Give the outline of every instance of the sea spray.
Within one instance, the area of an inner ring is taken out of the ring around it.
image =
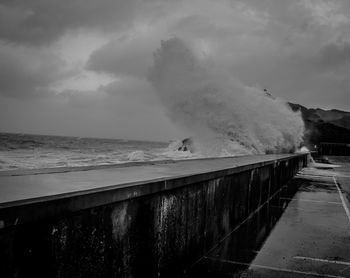
[[[136,150],[138,151],[134,151],[130,153],[129,153],[127,157],[129,161],[144,161],[145,159],[145,155],[144,151],[140,150]]]
[[[166,108],[169,117],[187,130],[189,134],[194,140],[194,149],[205,156],[224,156],[231,155],[293,152],[301,145],[304,129],[304,124],[301,117],[300,112],[294,112],[280,99],[271,97],[257,88],[246,86],[197,54],[189,44],[177,37],[161,42],[161,47],[154,53],[154,64],[149,73],[149,79],[154,87],[157,94]]]
[[[302,146],[301,148],[296,151],[296,153],[303,153],[303,154],[307,153],[307,155],[308,165],[312,167],[314,164],[315,166],[315,162],[312,156],[310,151],[306,146]]]

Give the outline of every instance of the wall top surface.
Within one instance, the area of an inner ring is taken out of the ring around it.
[[[280,154],[278,155],[264,155],[218,158],[174,161],[165,161],[138,163],[119,165],[91,167],[59,168],[51,169],[33,170],[13,171],[0,172],[0,209],[31,203],[54,200],[88,194],[125,188],[131,188],[140,185],[163,182],[179,179],[186,179],[186,184],[191,183],[191,177],[204,175],[206,179],[215,178],[219,174],[230,174],[259,167],[264,165],[271,164],[298,156],[303,156],[306,154]]]

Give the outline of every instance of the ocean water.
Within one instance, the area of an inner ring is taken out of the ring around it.
[[[192,155],[187,152],[170,151],[168,147],[169,143],[111,139],[89,138],[54,136],[4,133],[0,133],[0,171],[20,169],[33,169],[63,167],[80,166],[103,165],[122,163],[136,161],[144,161],[185,158]]]

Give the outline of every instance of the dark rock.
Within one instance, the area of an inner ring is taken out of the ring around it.
[[[318,145],[322,142],[337,143],[350,143],[350,112],[343,111],[334,109],[330,110],[325,110],[318,108],[308,108],[299,104],[288,103],[293,111],[301,111],[302,117],[304,121],[306,130],[304,139],[308,147]]]

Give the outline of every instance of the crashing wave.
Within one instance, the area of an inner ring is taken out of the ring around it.
[[[217,156],[293,152],[298,149],[303,140],[304,124],[299,111],[294,113],[285,102],[277,98],[271,98],[257,88],[246,86],[211,63],[210,65],[193,51],[190,45],[177,37],[161,42],[161,47],[154,54],[154,65],[150,71],[149,78],[153,85],[157,94],[167,110],[168,117],[187,130],[193,140],[193,150],[205,156]]]

